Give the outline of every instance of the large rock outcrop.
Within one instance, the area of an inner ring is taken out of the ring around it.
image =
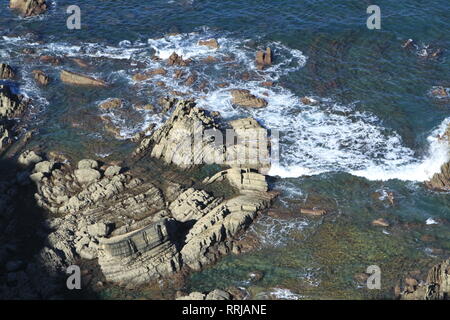
[[[9,86],[7,85],[0,85],[0,117],[12,118],[20,116],[24,112],[27,102],[20,96],[13,94]]]
[[[79,257],[89,260],[96,258],[106,279],[111,282],[137,284],[169,277],[183,269],[199,270],[225,254],[240,251],[233,240],[252,223],[258,211],[268,208],[275,194],[268,191],[268,186],[263,175],[248,169],[230,169],[203,181],[204,185],[226,183],[236,190],[231,198],[216,197],[202,189],[187,188],[171,183],[162,190],[150,182],[132,177],[132,173],[122,173],[119,166],[102,166],[95,160],[83,159],[75,167],[47,159],[36,163],[30,177],[37,185],[38,191],[35,195],[38,205],[61,217],[48,220],[53,231],[47,238],[46,256],[52,258],[57,251],[60,266],[69,265]],[[31,156],[39,160],[33,153],[28,152],[20,157],[20,161],[29,165],[34,162],[26,161]],[[56,263],[53,258],[48,262],[51,266]],[[85,180],[85,172],[90,178]]]
[[[184,168],[189,168],[196,164],[212,163],[216,163],[217,159],[223,158],[224,152],[222,140],[216,143],[210,139],[203,139],[202,135],[206,129],[212,134],[222,135],[218,129],[218,125],[213,118],[209,116],[206,112],[196,107],[192,100],[179,101],[176,108],[167,122],[151,136],[143,139],[135,153],[141,154],[151,148],[151,156],[162,160],[168,164],[172,164]]]
[[[10,0],[10,8],[19,11],[21,15],[26,17],[29,16],[33,16],[38,15],[44,13],[47,9],[48,7],[45,0]]]
[[[0,65],[0,79],[11,79],[15,77],[15,74],[13,70],[9,65],[2,63]]]
[[[450,161],[441,166],[441,172],[434,174],[430,180],[425,183],[431,189],[442,191],[450,191]],[[442,136],[438,136],[438,139],[443,143],[448,144],[449,152],[450,156],[450,124]]]
[[[413,283],[408,284],[404,291],[401,294],[401,299],[408,300],[450,300],[450,259],[434,266],[428,273],[426,281],[420,283],[416,281]]]
[[[220,123],[205,111],[197,107],[193,100],[182,100],[177,103],[172,115],[163,126],[154,132],[152,136],[143,138],[134,155],[142,156],[148,153],[155,158],[162,159],[165,163],[175,165],[182,168],[189,168],[197,165],[210,164],[215,164],[246,168],[266,169],[270,168],[270,143],[267,130],[260,126],[257,121],[251,118],[238,119],[229,123],[230,128]]]

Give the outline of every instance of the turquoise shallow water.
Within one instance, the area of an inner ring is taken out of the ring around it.
[[[261,220],[250,231],[261,240],[260,249],[253,253],[224,258],[218,265],[191,276],[188,288],[202,290],[233,285],[247,287],[255,297],[277,288],[286,288],[302,297],[390,297],[394,283],[412,269],[426,267],[449,255],[449,194],[427,191],[420,182],[442,161],[445,154],[432,138],[450,115],[449,102],[431,97],[428,92],[435,86],[449,87],[450,13],[448,1],[377,1],[382,11],[382,30],[370,31],[365,26],[368,1],[186,1],[78,1],[56,0],[47,14],[40,18],[20,19],[7,8],[7,1],[2,0],[0,14],[0,60],[17,67],[20,77],[14,86],[35,100],[28,127],[40,129],[33,143],[42,145],[47,150],[62,150],[78,158],[87,156],[119,158],[133,148],[133,144],[125,139],[150,123],[160,124],[165,118],[158,113],[137,111],[134,105],[154,102],[169,89],[160,89],[152,83],[134,83],[131,78],[134,73],[161,66],[149,58],[154,53],[164,56],[176,51],[197,61],[211,55],[218,58],[234,56],[236,66],[222,62],[211,65],[196,63],[190,67],[206,85],[206,90],[193,90],[202,107],[219,111],[228,119],[251,115],[271,129],[279,129],[282,137],[281,170],[274,172],[273,187],[283,192],[275,207],[297,214],[302,205],[317,205],[329,209],[330,213],[324,220],[313,220],[294,215],[287,220]],[[216,84],[228,82],[232,87],[247,88],[260,95],[268,94],[269,108],[261,111],[236,110],[229,104],[229,95]],[[57,79],[61,68],[87,73],[107,79],[113,85],[107,89],[82,89],[64,86]],[[371,264],[385,264],[387,283],[379,293],[360,289],[352,277]],[[121,133],[120,140],[105,129],[97,103],[109,97],[120,97],[127,101],[121,110],[108,115]],[[83,69],[68,58],[62,66],[50,66],[22,53],[23,48],[34,48],[38,55],[48,54],[84,59],[91,66]],[[275,54],[274,67],[259,74],[252,65],[255,51],[271,45]],[[82,15],[82,30],[67,30],[65,8],[72,4],[80,5]],[[31,79],[30,71],[40,67],[56,80],[46,89],[38,88]],[[218,38],[221,48],[216,51],[200,50],[196,44],[199,39]],[[420,56],[420,50],[427,46],[446,50],[440,58],[428,59]],[[248,272],[262,270],[266,276],[258,283],[247,283]],[[318,107],[305,106],[298,101],[307,94],[321,101]],[[386,229],[372,227],[369,222],[382,216],[392,224]],[[191,90],[167,77],[160,79],[173,89],[184,91]],[[400,45],[412,37],[418,45],[417,49],[405,50]],[[263,80],[276,80],[276,87],[263,90],[258,83]],[[395,205],[391,206],[382,196],[389,191],[395,194]],[[242,81],[242,75],[247,72],[261,80]],[[430,217],[438,224],[425,224]],[[162,38],[170,32],[181,35]]]

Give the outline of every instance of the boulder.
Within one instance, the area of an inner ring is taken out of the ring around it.
[[[39,70],[33,70],[32,72],[34,76],[35,81],[39,84],[43,86],[49,85],[50,79],[43,71]]]
[[[163,76],[167,74],[167,72],[166,70],[162,68],[158,68],[150,71],[148,71],[141,73],[134,74],[132,78],[135,81],[144,81],[156,75],[160,75]]]
[[[104,173],[105,177],[110,177],[118,175],[121,171],[123,169],[119,166],[113,165],[115,166],[110,166],[106,169]]]
[[[99,165],[97,161],[92,159],[82,159],[84,160],[80,160],[77,165],[78,169],[98,169],[99,167]]]
[[[202,293],[198,292],[193,292],[188,295],[184,296],[182,296],[175,299],[178,300],[190,300],[194,301],[201,300],[205,300],[206,295]]]
[[[135,155],[142,154],[151,148],[151,156],[160,159],[169,164],[174,164],[183,168],[189,168],[197,164],[208,163],[213,163],[218,159],[224,155],[223,150],[216,146],[211,140],[203,139],[196,148],[192,148],[191,140],[193,139],[194,132],[198,132],[203,129],[210,129],[212,133],[217,129],[217,125],[214,119],[209,116],[205,111],[195,107],[193,100],[182,100],[177,103],[176,109],[173,112],[171,117],[167,120],[165,124],[157,130],[149,137],[143,139],[135,152]]]
[[[54,162],[48,161],[43,161],[36,163],[34,168],[34,172],[39,173],[47,174],[51,172],[54,166]]]
[[[256,54],[256,64],[259,69],[263,69],[265,66],[273,64],[272,63],[272,51],[269,47],[264,51],[258,51]]]
[[[20,155],[18,159],[18,163],[24,166],[28,166],[27,167],[31,165],[42,161],[43,159],[33,151],[27,150]]]
[[[222,290],[216,289],[208,293],[205,299],[206,300],[231,300],[231,295],[227,292]]]
[[[44,63],[51,64],[57,66],[55,65],[60,65],[62,62],[61,58],[53,56],[45,55],[43,55],[39,57],[39,60]]]
[[[243,107],[256,108],[261,108],[266,107],[268,103],[265,99],[259,98],[252,94],[251,94],[249,90],[243,89],[235,89],[230,91],[232,96],[232,103],[239,106]]]
[[[47,9],[47,5],[45,0],[10,0],[10,8],[19,11],[21,15],[26,17],[29,16],[33,16],[38,15],[44,13]]]
[[[15,74],[12,68],[8,65],[4,63],[1,63],[0,66],[0,79],[13,79],[15,76]]]
[[[74,174],[78,182],[82,184],[87,184],[92,183],[100,179],[102,177],[101,176],[100,172],[94,169],[89,169],[83,168],[85,169],[79,169],[75,170]]]
[[[306,97],[306,96],[301,98],[301,102],[306,105],[317,105],[318,103],[318,101],[310,97]]]
[[[202,46],[206,46],[212,49],[217,49],[219,48],[219,44],[217,40],[215,39],[211,39],[207,40],[201,40],[197,43]]]
[[[445,191],[449,191],[450,189],[450,162],[446,162],[448,163],[443,164],[441,168],[441,172],[439,173],[434,174],[432,178],[428,181],[426,183],[427,186],[432,189],[436,190]]]
[[[93,78],[93,77],[88,76],[73,72],[65,71],[67,70],[62,70],[60,74],[61,81],[65,82],[65,83],[77,85],[88,86],[106,87],[108,85],[105,81]]]
[[[182,56],[179,56],[177,53],[173,52],[169,58],[168,57],[167,64],[170,66],[187,66],[192,61],[188,60],[183,60]]]

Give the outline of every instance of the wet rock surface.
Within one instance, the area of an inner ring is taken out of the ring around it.
[[[60,78],[62,82],[74,85],[89,86],[104,87],[108,85],[105,81],[93,78],[93,77],[73,72],[65,71],[67,70],[62,70],[60,74]]]
[[[21,15],[26,17],[38,15],[44,13],[47,9],[48,8],[47,4],[45,0],[10,0],[10,8],[18,11]]]
[[[230,122],[231,132],[226,132],[227,125],[222,124],[212,115],[197,107],[193,100],[181,100],[176,103],[175,110],[165,124],[151,136],[143,139],[135,151],[135,156],[140,157],[146,154],[150,153],[152,157],[160,159],[169,164],[173,164],[183,168],[188,168],[202,164],[223,164],[233,167],[268,169],[270,163],[269,154],[269,142],[267,138],[267,131],[255,120],[251,118],[238,119]],[[235,136],[238,140],[238,144],[224,144],[227,134]]]

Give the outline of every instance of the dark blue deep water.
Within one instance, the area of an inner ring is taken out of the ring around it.
[[[175,0],[129,1],[55,0],[46,14],[40,17],[22,19],[10,11],[7,0],[0,0],[0,62],[8,63],[18,70],[19,78],[14,84],[17,90],[33,99],[33,107],[26,123],[27,128],[39,130],[32,143],[68,153],[74,157],[120,158],[135,146],[127,138],[152,123],[160,125],[166,117],[159,112],[137,110],[136,105],[155,104],[158,98],[176,89],[198,99],[200,107],[220,112],[225,119],[253,116],[269,129],[278,129],[281,135],[280,164],[272,168],[273,188],[283,191],[275,207],[292,213],[287,219],[264,217],[251,228],[249,235],[258,240],[258,248],[249,253],[224,258],[218,264],[191,276],[188,281],[188,290],[206,290],[236,286],[247,289],[252,298],[392,298],[393,287],[411,271],[424,271],[450,254],[450,198],[448,194],[426,190],[423,184],[448,158],[448,146],[436,139],[450,121],[450,100],[434,97],[431,92],[435,86],[450,87],[450,3],[446,0],[424,1],[415,0],[381,1],[341,0],[330,1],[258,0]],[[134,82],[132,77],[135,73],[164,66],[163,62],[151,60],[153,54],[165,59],[174,51],[195,61],[187,70],[196,73],[199,80],[192,88],[173,79],[172,72],[145,82]],[[106,80],[112,85],[105,89],[82,89],[63,85],[57,77],[61,69],[83,72]],[[235,109],[230,102],[229,88],[245,88],[269,101],[268,107],[259,111]],[[381,290],[368,290],[358,284],[354,275],[365,271],[368,265],[380,265],[383,277]],[[254,65],[255,52],[268,46],[274,50],[274,65],[259,72]],[[81,10],[81,31],[66,28],[66,7],[77,4]],[[381,7],[381,31],[366,28],[367,8],[372,3]],[[311,219],[299,215],[299,207],[324,207],[330,212],[325,218]],[[126,104],[121,109],[106,113],[96,106],[109,97],[123,98]],[[37,87],[32,79],[31,70],[40,68],[54,80],[48,88]],[[215,50],[197,46],[198,40],[217,38],[221,48]],[[44,64],[37,56],[50,55],[64,59],[61,65]],[[386,228],[372,227],[371,220],[385,218],[391,225]],[[258,271],[265,275],[257,284],[249,280],[249,273]],[[313,106],[304,105],[300,98],[305,96],[314,97],[319,103]],[[116,131],[107,129],[99,116],[108,117]],[[402,48],[402,44],[411,37],[417,45],[409,49]],[[434,58],[425,54],[441,48],[444,54]],[[385,199],[388,192],[395,193],[395,205]],[[274,81],[274,87],[261,87],[261,81]],[[89,65],[83,68],[72,60],[79,58]],[[104,294],[108,298],[120,297],[114,290]],[[218,60],[213,63],[203,62],[210,55]],[[34,49],[33,55],[23,53],[24,48]],[[164,81],[166,88],[155,85],[156,80]],[[153,297],[144,291],[136,296]]]

